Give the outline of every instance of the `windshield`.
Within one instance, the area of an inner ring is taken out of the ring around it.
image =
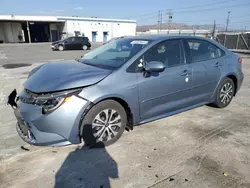
[[[140,40],[132,39],[127,39],[123,38],[123,39],[114,40],[92,51],[87,54],[82,58],[79,61],[83,63],[91,65],[105,68],[109,68],[113,69],[117,68],[121,66],[151,42],[148,40],[144,40],[138,39]]]

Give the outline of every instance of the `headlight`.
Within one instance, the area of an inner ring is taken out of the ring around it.
[[[48,95],[44,95],[34,98],[33,103],[34,104],[42,107],[42,112],[43,114],[47,114],[52,112],[59,108],[60,106],[70,99],[73,95],[77,95],[81,90],[82,89],[78,90],[74,90],[57,93],[52,94]]]
[[[41,106],[42,108],[42,112],[43,114],[47,114],[52,112],[58,108],[64,103],[72,97],[70,96],[66,96],[68,97],[63,98],[65,97],[60,97],[48,99],[46,100],[42,99],[42,100],[37,99],[35,102],[35,104]]]

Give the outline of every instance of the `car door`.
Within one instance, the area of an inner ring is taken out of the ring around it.
[[[183,49],[182,40],[166,40],[155,45],[145,52],[142,57],[141,56],[138,61],[140,66],[142,62],[147,63],[151,61],[158,61],[163,62],[166,68],[163,72],[157,73],[152,73],[148,76],[145,76],[145,72],[137,72],[138,81],[138,85],[140,112],[140,116],[142,121],[148,119],[153,118],[157,116],[166,115],[189,106],[190,96],[190,90],[192,86],[192,70],[191,65],[185,64],[184,50]]]
[[[197,104],[211,101],[211,97],[216,88],[221,76],[221,67],[223,64],[223,58],[219,58],[223,56],[223,51],[221,50],[213,44],[205,40],[199,39],[185,39],[184,44],[187,50],[191,57],[192,68],[193,76],[193,83],[192,90],[193,100],[193,104]]]
[[[82,38],[84,37],[76,37],[75,40],[76,45],[75,43],[76,47],[76,49],[82,49],[82,44],[84,39]]]
[[[71,41],[72,39],[71,45],[71,49],[74,50],[78,49],[78,46],[77,37],[72,37]]]
[[[71,49],[72,49],[72,37],[68,37],[70,38],[65,39],[64,44],[64,48],[68,50]]]

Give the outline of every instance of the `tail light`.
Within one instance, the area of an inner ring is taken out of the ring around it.
[[[241,57],[239,58],[238,59],[238,63],[242,63],[243,59]]]

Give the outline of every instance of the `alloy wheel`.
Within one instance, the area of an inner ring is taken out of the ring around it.
[[[82,50],[87,50],[89,48],[85,45],[84,44],[82,48],[84,49]]]
[[[226,104],[230,103],[231,100],[233,96],[233,85],[230,83],[228,82],[224,84],[221,89],[220,94],[220,99],[221,103]]]
[[[59,46],[59,51],[63,51],[64,50],[63,46]]]
[[[105,142],[109,141],[114,138],[115,138],[119,131],[122,125],[121,116],[116,110],[112,109],[105,109],[96,115],[92,123],[92,131],[94,136],[98,141]]]

